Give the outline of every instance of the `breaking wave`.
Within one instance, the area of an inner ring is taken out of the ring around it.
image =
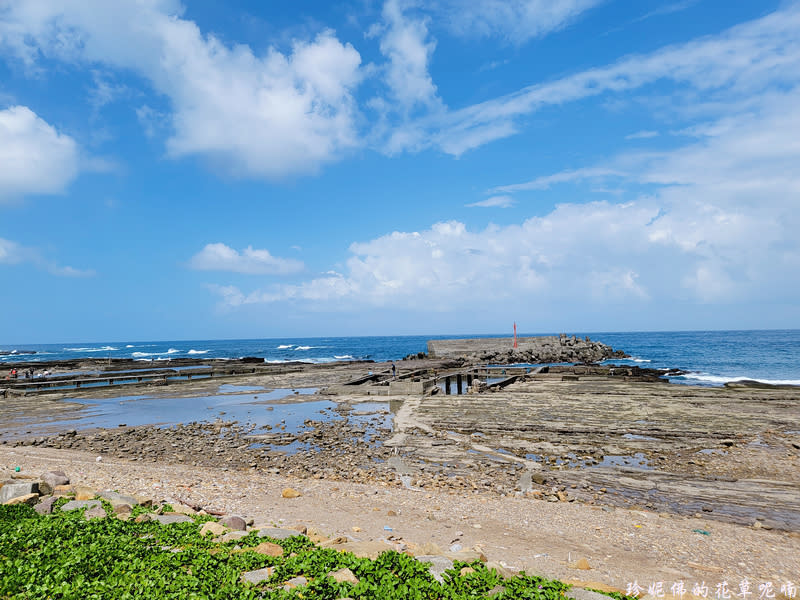
[[[769,379],[740,376],[720,376],[703,373],[687,373],[672,379],[690,381],[695,381],[707,384],[722,385],[728,383],[744,381],[752,381],[765,384],[774,385],[791,385],[800,386],[800,380],[794,379],[788,379],[784,380],[778,379]]]
[[[104,346],[99,348],[95,347],[70,347],[64,348],[65,351],[80,352],[100,352],[117,351],[118,348],[110,346]]]

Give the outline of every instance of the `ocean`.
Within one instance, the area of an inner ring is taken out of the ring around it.
[[[732,381],[747,379],[776,384],[800,385],[800,329],[785,330],[650,332],[564,332],[570,335],[587,336],[630,354],[630,359],[609,361],[614,363],[661,369],[682,369],[687,374],[671,379],[677,383],[717,386]],[[407,355],[426,351],[426,340],[447,338],[502,337],[507,334],[479,335],[454,335],[290,338],[239,340],[144,341],[20,345],[16,347],[0,346],[0,352],[31,350],[37,353],[0,355],[0,364],[9,367],[16,362],[65,360],[85,357],[98,358],[124,358],[142,361],[144,366],[151,362],[166,363],[175,358],[238,358],[246,356],[262,357],[268,363],[299,361],[321,363],[345,360],[398,360]],[[519,336],[556,335],[552,333],[526,333]]]

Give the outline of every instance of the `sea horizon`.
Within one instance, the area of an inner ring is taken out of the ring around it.
[[[353,335],[318,335],[314,336],[294,335],[274,335],[263,337],[217,337],[205,338],[199,337],[177,338],[158,340],[135,339],[99,340],[76,340],[40,342],[27,342],[21,343],[0,341],[0,351],[9,349],[13,346],[20,349],[24,346],[70,344],[90,345],[103,344],[134,344],[141,343],[210,341],[219,342],[274,340],[289,339],[365,338],[410,337],[418,338],[427,336],[431,339],[459,339],[505,337],[513,338],[513,330],[510,332],[468,333],[416,333]],[[586,332],[582,330],[569,330],[545,332],[517,332],[517,337],[557,336],[561,334],[574,335],[629,334],[710,333],[733,332],[741,333],[793,331],[800,332],[800,327],[740,328],[735,329],[721,328],[693,329],[643,329],[621,330],[599,330]]]
[[[468,334],[432,334],[422,335],[277,337],[263,338],[114,341],[0,345],[0,351],[19,353],[0,355],[0,365],[10,366],[16,363],[62,361],[81,359],[125,359],[166,366],[175,359],[237,359],[245,357],[258,357],[269,363],[303,362],[313,364],[347,361],[398,361],[407,356],[427,351],[427,341],[431,339],[513,337],[512,333]],[[601,342],[630,355],[628,359],[614,359],[609,362],[656,369],[679,369],[685,374],[670,378],[674,382],[704,385],[719,385],[738,380],[751,380],[773,384],[800,385],[800,329],[757,329],[753,330],[685,330],[667,331],[518,333],[518,337],[566,334]],[[36,354],[23,354],[29,350]]]

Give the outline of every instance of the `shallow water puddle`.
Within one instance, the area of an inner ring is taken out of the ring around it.
[[[331,401],[301,402],[286,404],[265,404],[294,395],[308,395],[316,392],[317,388],[277,389],[272,391],[253,394],[224,394],[208,396],[171,398],[144,396],[125,396],[103,399],[66,399],[86,406],[78,418],[47,424],[51,426],[62,424],[69,429],[112,428],[123,425],[134,426],[153,424],[168,426],[199,421],[213,421],[219,418],[262,427],[266,425],[279,426],[284,422],[295,429],[307,419],[313,417],[320,409],[336,405]]]
[[[226,384],[219,385],[218,392],[220,394],[232,393],[251,392],[257,392],[266,389],[262,386]]]

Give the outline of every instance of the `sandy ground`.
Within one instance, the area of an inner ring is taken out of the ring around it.
[[[771,583],[778,599],[787,581],[800,588],[800,533],[760,529],[699,518],[578,503],[544,502],[521,497],[474,494],[450,491],[418,491],[378,484],[368,485],[337,481],[296,479],[250,470],[231,470],[164,464],[143,464],[105,457],[98,463],[96,454],[44,448],[0,446],[0,473],[6,478],[20,465],[22,474],[37,475],[56,468],[65,471],[74,484],[144,495],[157,500],[182,501],[249,517],[257,521],[288,525],[299,523],[313,526],[331,536],[344,536],[358,540],[389,540],[401,546],[433,542],[444,550],[456,543],[467,549],[478,545],[489,558],[527,572],[582,583],[599,582],[625,590],[634,580],[646,590],[649,585],[661,583],[668,598],[672,584],[682,581],[688,590],[704,581],[712,598],[717,585],[725,581],[735,594],[745,577],[756,591],[761,583]],[[297,499],[283,499],[280,491],[291,486],[303,494]],[[579,570],[570,565],[584,557],[592,569]]]

